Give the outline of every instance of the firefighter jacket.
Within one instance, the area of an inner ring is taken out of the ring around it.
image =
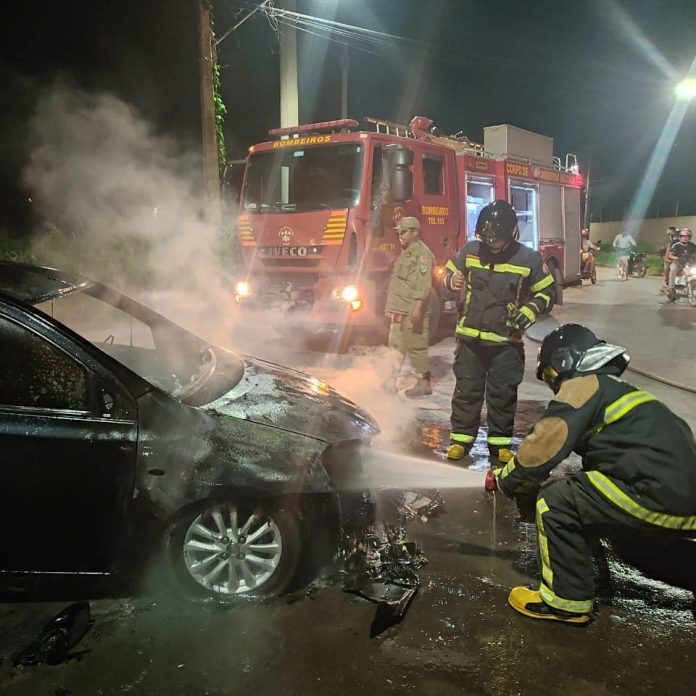
[[[554,279],[544,264],[541,254],[514,240],[504,250],[495,255],[480,241],[471,241],[462,248],[455,258],[448,260],[444,282],[446,288],[452,290],[451,281],[453,274],[458,271],[465,275],[464,299],[455,335],[462,338],[475,338],[494,343],[501,343],[521,340],[521,335],[511,320],[511,313],[517,309],[534,324],[539,313],[550,307],[555,299],[555,288]]]
[[[435,260],[431,251],[420,239],[416,239],[405,249],[401,253],[395,263],[390,280],[387,297],[386,308],[386,313],[402,314],[406,315],[410,313],[415,301],[428,299],[432,289],[432,271]],[[428,307],[426,302],[426,312]]]
[[[696,444],[688,425],[649,393],[634,387],[608,372],[614,369],[608,366],[598,372],[566,379],[533,430],[521,443],[516,457],[496,472],[500,489],[507,495],[518,496],[536,492],[551,470],[574,451],[581,456],[586,481],[611,503],[630,516],[651,525],[674,530],[696,530]]]

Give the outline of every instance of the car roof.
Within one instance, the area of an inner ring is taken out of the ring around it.
[[[56,269],[29,264],[6,261],[0,261],[0,291],[21,302],[33,305],[92,287],[95,283],[79,276],[66,273]]]

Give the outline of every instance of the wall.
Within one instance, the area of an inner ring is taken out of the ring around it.
[[[686,227],[696,230],[696,216],[682,216],[648,219],[637,221],[591,222],[590,235],[593,242],[600,240],[605,243],[611,243],[617,234],[625,227],[635,230],[634,225],[638,226],[634,236],[637,242],[647,243],[656,250],[663,246],[666,237],[665,231],[668,226],[674,226],[679,228]]]

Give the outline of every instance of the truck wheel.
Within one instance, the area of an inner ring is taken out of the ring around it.
[[[440,295],[436,292],[431,292],[430,305],[428,345],[433,345],[437,340],[439,336],[439,332],[441,316],[442,302]]]

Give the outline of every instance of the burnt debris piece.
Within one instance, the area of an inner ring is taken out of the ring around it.
[[[338,555],[343,567],[343,590],[358,595],[378,605],[370,630],[371,637],[375,637],[402,620],[418,590],[420,582],[417,570],[428,562],[417,544],[407,541],[405,524],[415,518],[424,519],[441,510],[444,505],[438,492],[418,492],[390,490],[380,491],[374,500],[363,496],[362,507],[356,510],[351,523],[344,525],[344,540]]]
[[[19,653],[14,659],[14,666],[28,666],[44,664],[56,665],[71,657],[71,651],[88,631],[92,623],[89,603],[84,601],[71,604],[55,616],[43,627],[35,641]]]

